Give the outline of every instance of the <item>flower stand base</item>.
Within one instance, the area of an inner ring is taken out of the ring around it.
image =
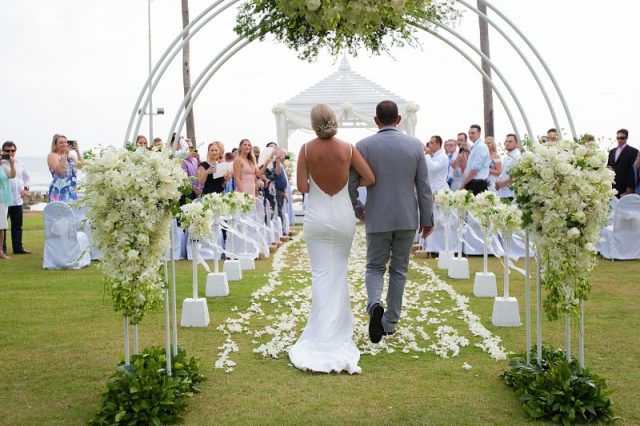
[[[422,245],[420,244],[413,244],[411,248],[411,252],[414,253],[418,250],[420,250],[422,249]]]
[[[276,244],[278,248],[282,246],[283,244],[283,242],[279,240],[276,242]]]
[[[199,298],[195,299],[191,298],[186,298],[183,302],[182,308],[181,323],[180,322],[181,327],[207,327],[210,321],[209,313],[206,298]]]
[[[450,252],[442,251],[438,253],[438,261],[437,265],[438,269],[448,269],[450,260],[454,257],[454,253]]]
[[[239,257],[240,266],[242,270],[254,270],[255,268],[255,264],[253,256],[249,254],[240,254]]]
[[[223,267],[223,272],[226,273],[228,281],[236,281],[242,279],[242,271],[241,266],[239,260],[225,260]]]
[[[277,244],[272,244],[269,246],[269,250],[271,254],[275,253],[276,252],[278,247]]]
[[[283,242],[287,242],[291,240],[291,237],[287,236],[289,235],[285,235],[280,238],[280,240]]]
[[[455,257],[450,259],[448,269],[448,277],[456,279],[468,279],[470,276],[468,258],[459,258]]]
[[[207,297],[218,297],[227,296],[229,293],[229,288],[226,273],[222,272],[220,273],[210,273],[207,275],[206,286],[206,293],[205,293]]]
[[[519,315],[518,300],[513,297],[504,298],[506,297],[496,297],[494,300],[492,319],[492,324],[495,326],[510,327],[517,327],[521,325]]]
[[[475,274],[473,292],[474,296],[479,297],[497,297],[497,288],[496,277],[494,273],[490,272],[486,273],[482,272],[478,272]]]

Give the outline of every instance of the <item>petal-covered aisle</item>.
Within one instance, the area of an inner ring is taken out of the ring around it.
[[[364,279],[366,264],[366,250],[364,226],[358,226],[349,262],[349,280],[352,309],[355,318],[354,339],[363,355],[375,355],[381,352],[403,352],[416,359],[430,352],[442,358],[455,357],[462,351],[477,347],[495,361],[507,358],[500,337],[486,329],[478,316],[470,311],[467,297],[457,293],[452,286],[441,279],[427,266],[411,260],[409,276],[405,289],[403,310],[397,333],[378,344],[371,344],[368,337],[368,317],[365,312],[366,298]],[[238,367],[233,359],[233,352],[250,350],[264,357],[280,358],[287,356],[288,349],[297,339],[308,318],[311,306],[310,266],[305,244],[300,234],[281,248],[274,256],[272,270],[269,274],[267,283],[251,295],[251,302],[246,310],[241,311],[235,306],[232,313],[218,328],[227,338],[220,348],[215,366],[229,372]],[[252,348],[239,347],[233,336],[240,333],[251,336]]]

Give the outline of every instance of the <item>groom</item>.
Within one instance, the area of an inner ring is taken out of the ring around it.
[[[375,122],[379,129],[378,133],[362,140],[356,145],[376,176],[376,183],[368,188],[365,208],[367,240],[367,266],[365,278],[368,298],[367,310],[370,316],[369,333],[371,342],[378,343],[384,335],[393,335],[400,315],[411,247],[418,227],[425,238],[433,230],[432,197],[425,158],[421,144],[418,139],[400,133],[396,128],[402,119],[394,102],[387,100],[377,104]],[[356,206],[358,175],[352,171],[350,175],[349,188],[352,201]],[[381,301],[385,271],[389,262],[389,284],[386,303],[386,313]]]

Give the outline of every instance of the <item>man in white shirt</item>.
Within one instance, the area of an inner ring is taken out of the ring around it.
[[[442,137],[435,135],[431,137],[426,149],[426,158],[427,168],[431,189],[434,194],[442,190],[448,189],[447,178],[449,166],[449,160],[442,148]]]
[[[11,223],[11,235],[13,254],[31,254],[31,252],[25,249],[23,245],[22,238],[23,210],[23,198],[29,190],[30,180],[30,176],[23,163],[15,158],[17,147],[15,143],[11,141],[6,141],[2,146],[2,154],[10,156],[14,161],[16,176],[8,181],[11,187],[12,203],[8,208],[8,217]],[[7,253],[6,240],[6,231],[2,243],[3,248],[2,252]]]
[[[490,164],[491,163],[488,147],[480,137],[481,131],[481,127],[476,124],[470,125],[469,138],[473,143],[465,171],[466,176],[461,186],[461,189],[466,189],[472,192],[476,195],[487,190]]]
[[[517,138],[515,134],[508,134],[505,139],[504,146],[507,152],[505,156],[503,156],[502,161],[503,167],[500,175],[495,184],[498,191],[498,196],[509,201],[513,201],[515,195],[513,190],[509,186],[513,181],[510,172],[511,167],[520,160],[521,154],[518,148]]]

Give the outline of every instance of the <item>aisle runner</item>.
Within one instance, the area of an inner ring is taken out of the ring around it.
[[[379,353],[400,351],[418,359],[421,353],[432,352],[443,358],[454,357],[460,353],[461,348],[469,346],[471,342],[496,360],[506,359],[506,354],[499,337],[492,334],[480,323],[480,318],[469,310],[468,298],[459,294],[448,284],[436,276],[430,268],[411,261],[413,280],[408,280],[405,289],[403,312],[397,333],[378,344],[372,344],[368,337],[368,317],[365,312],[366,302],[366,290],[364,284],[366,261],[366,249],[364,227],[358,225],[349,262],[349,280],[352,309],[355,317],[354,340],[363,354],[375,355]],[[310,267],[306,248],[300,234],[286,244],[274,255],[272,272],[268,276],[268,283],[252,294],[250,307],[241,313],[236,307],[232,308],[234,315],[226,319],[218,328],[226,337],[225,343],[220,347],[215,367],[230,373],[237,364],[229,357],[240,348],[233,338],[234,334],[243,333],[252,337],[253,351],[265,357],[278,358],[287,356],[288,349],[297,339],[308,318],[311,307]]]

